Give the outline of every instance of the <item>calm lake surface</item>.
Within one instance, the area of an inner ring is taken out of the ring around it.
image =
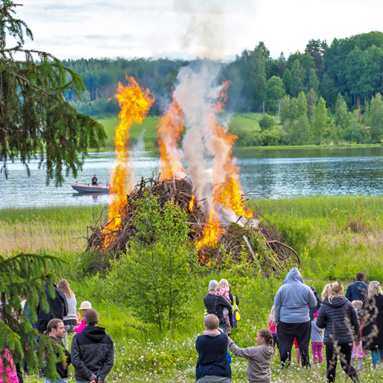
[[[237,152],[237,164],[240,168],[240,179],[245,193],[252,192],[249,196],[256,198],[287,198],[316,195],[363,195],[374,196],[383,195],[383,148],[358,148],[270,149],[247,149]],[[11,208],[18,208],[104,204],[108,203],[108,195],[95,196],[78,194],[71,188],[71,184],[89,184],[93,174],[97,175],[99,182],[105,184],[109,179],[115,156],[112,152],[91,154],[84,164],[83,171],[79,173],[77,180],[72,177],[68,177],[62,187],[56,188],[53,183],[46,187],[44,170],[37,167],[37,161],[30,161],[31,176],[28,177],[24,167],[17,163],[9,165],[9,179],[5,180],[4,174],[0,173],[0,209]],[[154,158],[152,153],[144,152],[138,152],[136,156],[135,164],[136,168],[135,177],[136,181],[157,175],[158,163],[158,158]]]

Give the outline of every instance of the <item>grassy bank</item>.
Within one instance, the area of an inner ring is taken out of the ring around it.
[[[202,268],[194,275],[194,287],[190,301],[185,309],[188,315],[175,330],[160,333],[154,325],[146,324],[137,319],[134,308],[141,302],[126,302],[122,304],[111,299],[110,286],[100,275],[84,275],[83,271],[86,258],[82,253],[85,247],[83,242],[79,242],[79,248],[73,247],[74,240],[85,236],[88,224],[92,225],[101,211],[101,207],[79,208],[10,210],[1,210],[0,253],[20,251],[20,242],[42,236],[41,249],[38,243],[26,248],[30,251],[44,250],[64,258],[66,262],[58,272],[59,276],[69,279],[78,301],[90,300],[100,315],[100,325],[105,327],[115,341],[116,363],[109,382],[194,382],[197,355],[194,346],[196,335],[201,333],[204,310],[202,299],[210,279],[227,278],[241,299],[240,307],[243,318],[232,338],[242,347],[253,345],[257,329],[265,327],[267,318],[275,293],[282,282],[284,275],[266,278],[257,271],[244,265],[232,265],[219,271]],[[264,216],[282,232],[286,239],[299,253],[302,263],[302,273],[307,283],[314,286],[320,291],[327,282],[339,279],[347,283],[353,280],[356,271],[367,271],[369,280],[383,280],[382,242],[383,198],[367,197],[312,197],[295,199],[250,201],[249,205],[255,210],[259,209]],[[279,371],[278,355],[272,363],[272,382],[325,382],[325,364],[306,371],[294,366],[286,371]],[[375,382],[383,380],[383,370],[373,371],[370,357],[364,363],[364,371],[360,376],[362,382]],[[234,383],[246,381],[247,361],[233,357],[232,370]],[[42,381],[35,378],[28,378],[27,383]],[[339,381],[343,380],[338,369]]]

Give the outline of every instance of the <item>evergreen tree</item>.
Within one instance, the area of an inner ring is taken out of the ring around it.
[[[315,107],[317,103],[318,99],[316,93],[313,89],[309,89],[311,90],[306,94],[307,106],[307,114],[310,122],[312,122],[314,118],[314,115]]]
[[[305,74],[305,72],[303,68],[302,68],[299,60],[295,60],[292,66],[291,71],[291,81],[292,83],[291,88],[292,96],[297,97],[300,92],[304,90]]]
[[[284,73],[282,80],[285,88],[286,93],[291,96],[292,96],[292,79],[290,70],[287,68]]]
[[[342,95],[339,93],[337,98],[335,107],[336,115],[336,124],[341,125],[339,126],[345,127],[344,124],[344,120],[346,116],[348,111],[347,109],[347,105]]]
[[[381,142],[383,138],[383,102],[380,93],[377,93],[375,97],[372,98],[371,102],[369,120],[370,131],[371,139],[373,143]]]
[[[37,313],[36,308],[40,303],[46,312],[49,308],[45,293],[45,285],[51,286],[50,293],[54,297],[53,282],[53,275],[50,270],[58,267],[59,262],[56,258],[48,256],[28,254],[21,254],[11,257],[0,256],[0,350],[9,350],[14,361],[22,366],[23,356],[27,361],[29,369],[45,368],[45,375],[56,380],[60,377],[56,373],[57,352],[62,359],[62,350],[57,343],[44,335],[39,335],[36,330],[32,328],[32,323],[37,322]],[[20,297],[25,298],[30,310],[30,320],[25,312],[20,309]],[[0,353],[0,358],[4,358],[4,354]]]
[[[309,76],[307,87],[308,89],[312,89],[317,93],[319,86],[319,82],[318,78],[316,74],[316,70],[312,68],[310,71]]]
[[[47,182],[54,178],[57,186],[63,182],[63,169],[67,174],[71,171],[76,178],[89,147],[97,148],[104,142],[106,135],[101,125],[87,116],[79,113],[64,99],[64,91],[72,90],[80,97],[85,88],[80,76],[70,69],[63,66],[59,60],[49,53],[33,50],[24,49],[24,36],[33,38],[32,33],[25,22],[14,17],[16,4],[11,0],[3,0],[0,7],[0,159],[3,163],[6,177],[8,173],[7,166],[8,161],[18,159],[25,165],[29,175],[28,161],[39,153],[40,164],[46,168]],[[16,45],[10,47],[6,44],[8,35],[16,40]],[[15,60],[15,56],[24,58]]]
[[[321,97],[320,98],[317,105],[315,109],[314,118],[312,125],[313,138],[316,144],[320,144],[322,140],[326,133],[327,127],[327,121],[328,117],[327,113],[326,104],[325,100]]]
[[[298,108],[297,117],[301,117],[303,115],[307,115],[308,108],[307,107],[307,100],[304,92],[300,92],[297,98],[297,104]]]

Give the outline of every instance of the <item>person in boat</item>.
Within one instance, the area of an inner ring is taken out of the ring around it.
[[[94,176],[92,178],[92,186],[97,186],[98,184],[98,180],[96,176],[96,174],[94,174]]]

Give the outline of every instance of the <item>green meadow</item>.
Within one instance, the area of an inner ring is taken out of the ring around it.
[[[206,293],[208,280],[226,278],[232,284],[233,290],[240,298],[241,321],[231,337],[242,347],[254,345],[257,329],[267,327],[267,319],[276,291],[283,282],[284,274],[267,276],[245,262],[224,264],[219,270],[204,266],[194,270],[192,292],[186,308],[187,315],[174,329],[161,331],[153,324],[147,324],[138,319],[136,312],[139,301],[133,299],[123,303],[115,301],[111,292],[112,284],[101,274],[94,272],[86,272],[90,257],[85,252],[88,227],[94,226],[102,211],[102,206],[79,208],[65,208],[2,210],[0,221],[0,253],[9,255],[21,251],[53,254],[64,260],[60,269],[56,270],[58,278],[68,278],[79,303],[83,300],[89,300],[99,313],[101,326],[105,326],[115,343],[115,364],[108,382],[195,382],[195,367],[197,356],[194,345],[196,337],[203,331],[204,306],[202,299]],[[286,241],[297,250],[301,260],[301,271],[306,283],[315,286],[319,292],[330,281],[339,280],[349,283],[353,281],[355,273],[359,271],[367,272],[369,280],[383,280],[382,234],[383,226],[383,197],[320,197],[274,200],[249,200],[249,206],[273,224],[283,235]],[[305,370],[293,365],[288,370],[280,370],[278,351],[272,363],[272,382],[325,382],[325,364]],[[360,378],[362,382],[374,382],[383,381],[383,370],[372,370],[371,357],[365,359]],[[232,368],[233,382],[246,382],[247,361],[233,357]],[[43,382],[37,376],[30,376],[26,382]],[[338,381],[345,381],[339,368]],[[70,383],[74,383],[72,367]]]
[[[156,127],[159,122],[158,116],[149,116],[144,119],[142,124],[133,123],[129,131],[130,143],[133,145],[138,143],[141,137],[143,138],[145,149],[149,151],[156,150],[157,152],[157,134]],[[258,122],[262,117],[262,114],[250,113],[245,114],[237,114],[232,116],[229,126],[229,131],[236,135],[242,135],[247,132],[252,132],[260,130]],[[107,135],[107,139],[104,150],[114,150],[114,141],[115,129],[118,125],[120,121],[118,117],[108,117],[97,121],[103,125]]]

